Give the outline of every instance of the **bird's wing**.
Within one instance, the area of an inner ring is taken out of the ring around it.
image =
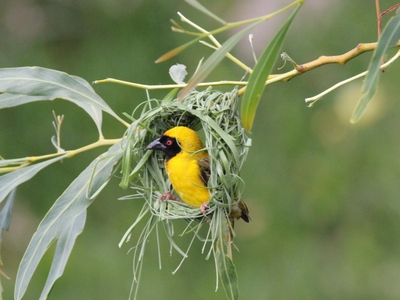
[[[210,171],[209,160],[208,158],[202,158],[197,161],[198,164],[200,169],[200,177],[203,182],[205,186],[207,186],[210,175]]]
[[[250,220],[249,212],[248,208],[246,204],[243,200],[239,200],[232,208],[230,216],[231,223],[233,228],[234,220],[234,219],[238,219],[242,218],[245,222],[249,222]],[[200,177],[203,182],[206,187],[210,176],[210,173],[209,158],[202,158],[197,161],[200,169]]]

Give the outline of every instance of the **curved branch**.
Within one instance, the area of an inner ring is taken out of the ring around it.
[[[329,64],[338,64],[343,66],[349,61],[354,58],[366,52],[375,50],[377,46],[377,42],[373,43],[362,43],[358,44],[355,48],[345,53],[340,55],[330,56],[321,56],[317,59],[300,65],[295,65],[296,72],[290,71],[286,73],[282,74],[273,74],[267,79],[269,80],[275,77],[284,77],[281,81],[287,81],[291,79],[296,76],[309,71],[318,67]],[[396,47],[400,47],[400,39],[395,46]],[[284,74],[288,74],[288,76],[283,76]]]

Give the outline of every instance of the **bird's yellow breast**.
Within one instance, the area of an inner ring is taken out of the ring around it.
[[[182,201],[192,206],[199,207],[204,203],[209,201],[210,197],[209,191],[201,179],[200,168],[197,161],[201,158],[206,157],[207,153],[189,154],[185,152],[182,152],[165,162],[166,171],[168,176],[175,191]]]

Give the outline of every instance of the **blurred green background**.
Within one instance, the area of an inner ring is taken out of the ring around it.
[[[381,77],[378,94],[360,123],[352,126],[348,121],[360,94],[362,81],[356,81],[326,96],[312,108],[307,108],[304,99],[315,95],[338,82],[367,69],[371,53],[366,53],[343,66],[325,66],[284,83],[268,86],[262,99],[252,132],[253,146],[242,174],[246,182],[246,201],[251,211],[252,223],[238,222],[236,243],[240,251],[234,253],[242,299],[400,299],[400,118],[399,83],[400,69],[398,61]],[[177,10],[208,30],[219,26],[181,0],[164,1],[2,0],[0,4],[0,67],[39,66],[60,70],[83,78],[90,82],[108,77],[149,84],[172,83],[167,70],[174,63],[186,64],[189,75],[193,73],[199,60],[212,52],[198,44],[170,61],[156,66],[154,60],[167,51],[187,41],[189,37],[171,32],[169,18],[177,19]],[[127,299],[132,281],[132,253],[127,253],[140,231],[134,232],[131,242],[119,249],[117,245],[126,229],[130,226],[142,205],[140,201],[116,201],[131,192],[119,189],[116,177],[89,209],[85,231],[79,237],[64,274],[54,287],[49,299]],[[291,28],[283,48],[297,63],[304,63],[323,55],[341,54],[355,47],[359,42],[376,42],[376,19],[374,1],[332,1],[306,0]],[[90,118],[72,104],[58,100],[0,110],[0,156],[11,158],[44,154],[54,151],[49,138],[53,135],[52,110],[66,116],[62,131],[62,147],[72,149],[97,140],[97,132]],[[95,157],[107,149],[99,149],[49,167],[19,188],[11,228],[3,237],[2,248],[3,269],[12,279],[2,279],[5,299],[11,299],[18,265],[31,237],[47,210],[68,185]],[[158,268],[157,246],[154,237],[148,244],[138,299],[225,299],[222,287],[216,292],[214,262],[201,253],[201,243],[195,243],[181,269],[172,275],[181,258],[175,251],[170,258],[168,242],[162,238],[162,270]],[[236,21],[272,12],[291,1],[219,1],[203,0],[203,4],[227,21]],[[117,113],[130,112],[147,97],[145,91],[119,85],[106,84],[93,87]],[[36,272],[25,299],[38,299],[53,257],[51,248]],[[254,31],[254,43],[258,55],[285,18],[286,14],[264,24]],[[230,79],[239,81],[244,72],[226,59],[211,76],[210,80]],[[119,138],[125,128],[105,115],[104,131],[106,138]],[[253,64],[249,44],[247,39],[232,52],[249,65]],[[168,91],[150,91],[151,97],[162,98]],[[381,0],[382,11],[397,2]],[[176,237],[181,245],[187,244],[187,239]],[[177,222],[177,232],[185,226]],[[281,72],[291,70],[288,64]]]

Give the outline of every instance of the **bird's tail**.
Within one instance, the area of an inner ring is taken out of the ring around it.
[[[248,223],[250,220],[249,211],[247,206],[243,200],[239,200],[231,209],[230,218],[232,226],[233,228],[234,220],[242,218],[241,219]]]
[[[225,237],[227,250],[227,254],[232,260],[232,250],[231,250],[234,238],[233,232],[234,228],[234,224],[235,220],[242,219],[246,222],[248,223],[250,220],[249,211],[247,206],[243,200],[239,200],[232,208],[229,217],[228,230]]]

